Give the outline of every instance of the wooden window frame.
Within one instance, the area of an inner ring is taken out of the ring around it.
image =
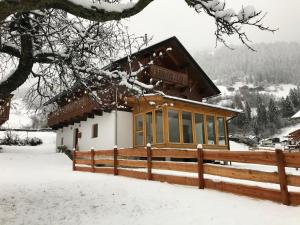
[[[203,110],[197,110],[197,108],[191,108],[167,106],[164,106],[158,109],[154,108],[145,110],[146,111],[135,113],[133,115],[133,133],[134,131],[133,140],[133,147],[142,147],[146,146],[146,113],[152,112],[152,123],[153,141],[152,145],[163,147],[178,147],[191,148],[197,145],[196,137],[195,122],[195,115],[198,114],[203,116],[203,134],[204,138],[203,142],[204,147],[212,148],[213,147],[222,149],[229,148],[227,126],[227,118],[222,112],[218,113],[214,113],[213,111]],[[169,131],[169,111],[172,110],[178,112],[178,116],[179,134],[180,142],[170,142]],[[183,112],[191,113],[192,119],[192,133],[193,143],[184,143],[183,136],[183,125],[182,118]],[[163,132],[162,143],[157,143],[156,140],[156,112],[161,110],[162,114],[163,122],[162,126]],[[139,132],[143,132],[143,143],[140,145],[136,145],[136,117],[142,115],[143,129]],[[214,137],[215,144],[208,144],[208,135],[207,118],[210,116],[214,118]],[[218,117],[222,117],[224,119],[225,139],[225,144],[219,145],[219,134],[218,121]]]
[[[139,113],[134,115],[133,125],[134,131],[133,140],[134,146],[145,146],[145,118],[144,113]],[[143,134],[143,143],[141,145],[137,145],[136,142],[136,133],[138,132],[142,132]],[[137,122],[136,118],[139,116],[143,117],[142,118],[142,129],[139,131],[136,130],[136,120]]]
[[[213,146],[218,146],[218,133],[216,121],[216,114],[205,114],[205,130],[206,136],[205,134],[206,138],[206,145]],[[208,126],[207,117],[213,117],[214,121],[213,119],[214,123],[214,144],[210,144],[208,141]]]
[[[182,136],[182,140],[181,144],[185,144],[189,145],[190,144],[194,144],[195,142],[195,136],[194,138],[195,134],[194,136],[195,131],[194,116],[194,115],[193,111],[185,110],[181,110],[180,114],[181,118],[181,123],[180,132]],[[186,143],[184,142],[183,127],[183,115],[184,111],[186,113],[190,113],[191,115],[191,123],[192,127],[191,125],[192,133],[192,142],[190,143]]]
[[[146,111],[142,113],[144,117],[144,138],[143,136],[144,140],[144,144],[146,145],[148,144],[147,141],[147,136],[146,132],[147,132],[146,115],[147,113],[151,113],[152,117],[152,140],[153,138],[152,143],[150,143],[152,146],[155,142],[154,141],[154,118],[155,120],[154,115],[154,110],[149,110],[147,111]]]
[[[196,125],[195,118],[197,113],[197,115],[202,115],[202,119],[203,127],[202,131],[203,133],[203,143],[201,144],[205,145],[203,144],[207,144],[206,137],[207,135],[205,129],[206,129],[205,126],[205,114],[203,112],[199,112],[195,111],[194,113],[193,111],[193,128],[194,138],[194,142],[195,144],[199,144],[201,143],[197,143]]]
[[[167,141],[168,144],[182,144],[182,138],[183,140],[181,128],[182,126],[182,118],[181,114],[182,114],[180,109],[174,108],[173,107],[171,108],[168,107],[167,110],[167,125],[168,123],[167,128],[168,132]],[[170,139],[170,134],[169,117],[169,111],[177,111],[178,113],[178,118],[179,134],[179,142],[171,142]]]
[[[218,145],[221,146],[226,146],[228,145],[227,140],[227,132],[226,121],[226,117],[221,115],[216,115],[217,126],[218,130],[217,129],[218,135]],[[219,141],[219,124],[218,119],[221,118],[223,119],[224,138],[224,144],[220,144]]]
[[[153,143],[157,145],[161,145],[166,143],[165,136],[165,128],[164,117],[165,113],[163,108],[159,109],[152,110],[154,111],[153,118],[154,116],[153,121]],[[157,111],[161,111],[162,113],[162,142],[160,143],[157,142],[157,134],[156,117]]]
[[[98,123],[94,123],[93,125],[92,123],[92,133],[91,138],[94,138],[92,139],[97,138],[99,137],[99,127]],[[97,131],[95,134],[95,127],[97,127]],[[96,134],[98,135],[95,135]]]

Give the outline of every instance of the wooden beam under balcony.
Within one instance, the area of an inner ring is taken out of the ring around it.
[[[84,96],[83,96],[79,99],[75,101],[69,102],[68,104],[61,107],[55,112],[49,114],[48,119],[48,125],[51,127],[61,124],[65,125],[69,124],[74,124],[74,122],[86,121],[88,117],[89,118],[93,118],[94,115],[102,115],[102,111],[101,106],[88,96],[86,95]]]

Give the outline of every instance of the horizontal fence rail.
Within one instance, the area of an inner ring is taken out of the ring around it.
[[[294,175],[286,174],[286,167],[300,168],[300,152],[284,152],[280,149],[273,152],[256,152],[213,150],[203,150],[201,146],[196,150],[164,149],[155,149],[150,147],[145,148],[135,149],[119,149],[107,150],[73,151],[73,170],[76,171],[100,173],[112,174],[134,178],[166,182],[174,184],[196,186],[200,189],[207,188],[256,198],[269,200],[282,203],[286,205],[300,205],[300,193],[288,191],[289,186],[300,187],[300,176]],[[275,172],[241,168],[230,166],[207,163],[209,161],[214,161],[235,162],[245,164],[254,164],[270,166],[274,166]],[[213,180],[204,177],[205,174],[232,179],[266,183],[271,184],[276,184],[279,186],[278,190],[269,188],[254,186],[246,184]],[[172,171],[172,175],[163,173],[160,171]],[[182,171],[191,174],[191,176],[183,176]]]

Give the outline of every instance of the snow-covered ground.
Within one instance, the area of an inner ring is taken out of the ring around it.
[[[139,180],[122,177],[115,177],[111,175],[76,172],[71,171],[72,163],[64,154],[55,153],[55,133],[34,133],[38,137],[43,138],[44,142],[43,146],[29,147],[20,147],[4,146],[0,158],[0,169],[1,173],[0,186],[0,225],[19,225],[23,224],[38,225],[72,225],[127,224],[135,225],[178,224],[201,224],[218,225],[222,224],[239,225],[267,224],[278,225],[298,225],[300,220],[300,207],[290,207],[268,201],[258,200],[210,190],[199,190],[195,187],[191,187]]]

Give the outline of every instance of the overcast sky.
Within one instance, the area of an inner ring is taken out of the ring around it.
[[[146,33],[154,36],[153,43],[158,42],[171,36],[177,36],[192,54],[200,50],[214,50],[215,46],[215,38],[214,34],[215,28],[214,20],[204,13],[197,14],[192,8],[188,7],[184,0],[156,0],[145,9],[137,15],[131,17],[127,23],[131,32],[141,35]],[[300,42],[300,0],[295,0],[226,0],[227,7],[232,8],[237,12],[240,10],[241,6],[251,5],[255,6],[256,10],[262,10],[268,14],[264,20],[264,24],[268,25],[273,28],[280,28],[275,34],[269,32],[264,32],[257,29],[247,29],[249,38],[255,43],[268,42],[285,41],[289,42],[294,41]],[[241,44],[233,38],[229,40],[229,44]]]

